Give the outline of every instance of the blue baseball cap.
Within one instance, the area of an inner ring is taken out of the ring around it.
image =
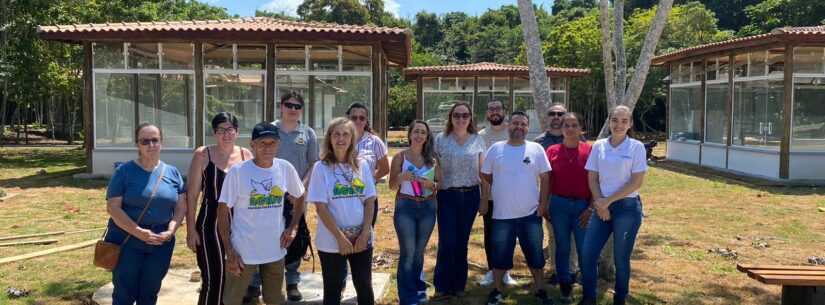
[[[252,133],[252,140],[254,141],[261,138],[266,137],[270,137],[277,140],[280,140],[279,129],[277,126],[268,122],[261,122],[254,126]]]

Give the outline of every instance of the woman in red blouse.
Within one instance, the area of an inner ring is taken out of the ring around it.
[[[573,272],[570,267],[571,234],[575,241],[576,249],[580,251],[584,238],[586,225],[591,213],[589,207],[591,198],[585,166],[591,150],[591,145],[581,140],[583,135],[581,119],[577,113],[568,112],[562,118],[563,143],[550,146],[546,151],[547,156],[551,164],[551,196],[549,211],[549,215],[553,230],[556,247],[554,262],[562,294],[563,301],[570,301],[573,279]],[[579,255],[579,266],[582,259]]]

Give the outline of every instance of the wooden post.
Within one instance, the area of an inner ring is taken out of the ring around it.
[[[706,106],[706,90],[707,86],[706,82],[707,68],[707,58],[703,58],[701,67],[702,71],[700,92],[700,116],[699,120],[700,124],[699,137],[700,135],[699,143],[699,153],[698,164],[701,165],[702,163],[702,156],[703,146],[705,142],[705,136],[706,124],[705,120]]]
[[[729,168],[730,147],[732,146],[733,130],[733,122],[732,118],[733,112],[733,105],[735,90],[734,76],[735,72],[735,53],[729,54],[728,67],[728,97],[726,102],[725,117],[725,126],[727,126],[726,154],[725,161],[725,168]]]
[[[416,85],[416,118],[420,120],[424,120],[424,110],[423,87],[423,76],[419,76],[415,79]]]
[[[92,121],[93,117],[93,68],[92,43],[88,41],[83,42],[84,54],[83,76],[84,84],[82,109],[83,115],[83,126],[85,134],[84,141],[84,145],[86,156],[86,173],[93,173],[93,151],[95,135]]]
[[[203,65],[203,42],[196,42],[194,46],[194,61],[195,83],[195,113],[194,111],[195,131],[194,135],[195,143],[195,148],[204,145],[204,132],[205,106],[205,83]]]
[[[507,102],[511,111],[515,110],[514,105],[515,107],[514,94],[514,77],[509,75],[508,80],[508,100]],[[494,92],[495,88],[491,91],[491,98],[490,100],[492,100],[494,94],[492,92]],[[539,102],[535,99],[534,100],[534,106],[535,108],[535,103]]]
[[[794,45],[789,43],[785,45],[784,85],[783,104],[783,134],[780,146],[780,154],[779,175],[781,179],[789,179],[790,153],[790,147],[792,130],[793,92],[794,51]]]
[[[372,72],[372,103],[372,107],[371,111],[372,115],[371,123],[375,133],[382,133],[381,126],[382,118],[386,119],[386,114],[381,114],[381,104],[386,102],[386,100],[382,98],[382,82],[383,78],[382,75],[383,70],[381,66],[382,64],[382,49],[380,41],[372,46],[372,54],[371,58]]]
[[[267,43],[266,60],[265,100],[264,105],[265,117],[265,121],[272,122],[275,120],[275,106],[277,97],[275,96],[276,92],[275,83],[275,43]]]
[[[666,69],[667,69],[670,80],[667,85],[666,95],[667,95],[665,104],[666,110],[666,139],[669,140],[671,139],[671,124],[670,120],[671,116],[671,89],[673,82],[673,68],[672,70],[673,65],[670,63],[668,63]]]

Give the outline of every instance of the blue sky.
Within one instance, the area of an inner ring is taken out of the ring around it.
[[[517,0],[385,0],[385,9],[389,12],[397,16],[412,19],[417,12],[424,10],[440,14],[453,11],[461,11],[473,15],[480,15],[490,8],[497,8],[503,5],[511,4],[515,5]],[[253,16],[256,9],[267,10],[279,12],[285,12],[293,15],[298,6],[304,1],[302,0],[200,0],[218,6],[226,7],[230,14],[236,14],[242,16]],[[543,5],[548,10],[552,6],[553,0],[533,0],[534,4],[539,5]]]

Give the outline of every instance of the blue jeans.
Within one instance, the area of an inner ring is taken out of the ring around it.
[[[437,212],[438,232],[439,236],[436,263],[434,274],[434,285],[437,293],[448,294],[453,294],[464,291],[468,276],[468,243],[472,228],[480,203],[480,192],[477,186],[472,190],[468,191],[458,190],[439,190],[437,194],[438,205]]]
[[[556,250],[554,254],[554,261],[559,283],[566,284],[572,284],[572,270],[570,270],[571,235],[572,233],[575,243],[576,248],[581,254],[585,235],[585,229],[579,226],[579,217],[586,209],[589,201],[567,198],[555,195],[551,197],[550,206],[550,216]],[[578,254],[578,265],[583,266],[582,256]]]
[[[160,246],[149,246],[133,237],[121,249],[119,260],[112,274],[114,289],[112,296],[112,305],[154,305],[157,301],[157,297],[163,279],[168,271],[175,243],[174,238]]]
[[[630,257],[632,253],[636,237],[642,222],[643,212],[641,200],[637,198],[625,198],[612,203],[609,208],[611,216],[610,220],[606,222],[601,220],[595,212],[591,217],[586,230],[582,252],[583,293],[585,298],[596,300],[597,290],[597,264],[601,251],[610,235],[613,234],[614,246],[613,252],[616,271],[615,291],[614,299],[623,300],[629,294],[630,266]]]
[[[423,201],[419,202],[407,199],[399,199],[396,203],[394,218],[394,223],[399,243],[400,255],[397,273],[397,285],[400,305],[418,304],[419,299],[418,292],[426,290],[426,285],[420,278],[424,262],[424,252],[435,225],[436,217],[436,200]]]
[[[505,270],[513,269],[513,258],[517,239],[530,269],[542,269],[545,264],[544,254],[542,249],[543,235],[542,218],[536,214],[523,217],[511,219],[493,219],[492,224],[492,234],[491,239],[493,246],[492,252],[493,252],[492,264],[494,269]]]

